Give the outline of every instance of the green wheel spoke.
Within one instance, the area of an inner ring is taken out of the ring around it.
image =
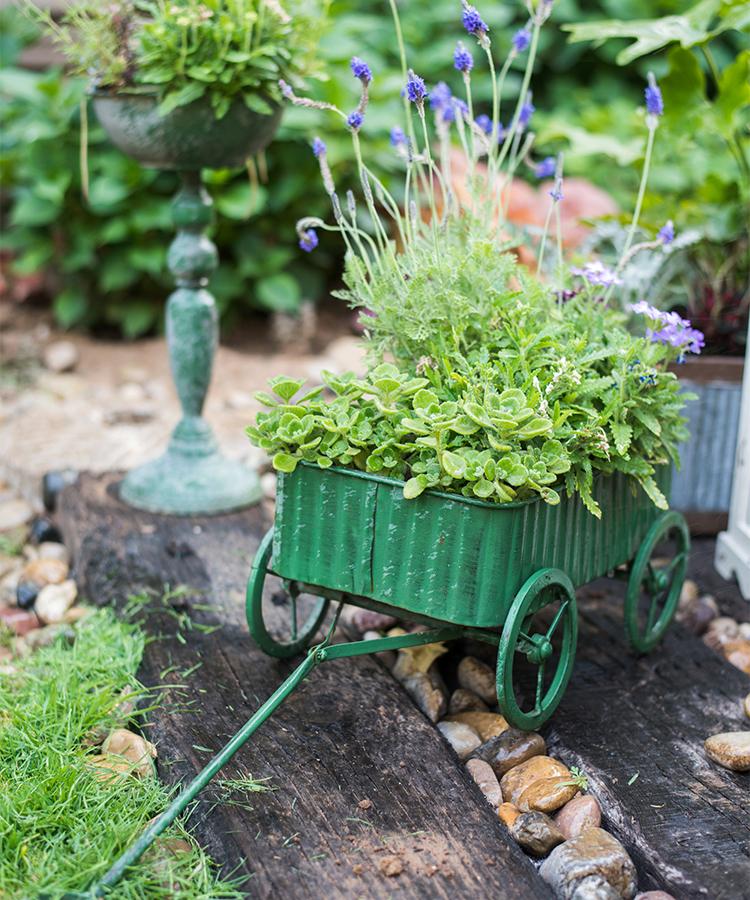
[[[543,661],[538,668],[536,688],[535,707],[533,712],[539,712],[542,708],[543,692],[545,665]]]
[[[556,629],[567,608],[570,601],[566,598],[561,604],[559,609],[555,615],[551,624],[546,633],[546,638],[549,640]]]

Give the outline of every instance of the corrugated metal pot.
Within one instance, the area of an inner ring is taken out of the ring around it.
[[[697,394],[699,399],[687,403],[685,412],[691,437],[681,448],[681,467],[673,473],[671,498],[673,507],[685,513],[692,530],[707,533],[715,533],[726,527],[727,515],[730,505],[742,396],[742,381],[744,362],[741,358],[707,356],[691,360],[687,365],[674,368],[685,390]]]
[[[271,570],[287,579],[374,600],[430,619],[483,628],[501,627],[516,593],[532,574],[549,567],[564,571],[576,588],[632,559],[649,528],[661,514],[635,482],[621,475],[598,478],[594,492],[603,512],[601,520],[590,515],[578,498],[565,498],[555,507],[538,500],[499,505],[448,493],[428,492],[413,500],[404,499],[401,481],[346,469],[324,469],[301,463],[292,474],[279,475]],[[667,467],[657,476],[663,491],[668,491],[670,473]]]
[[[217,120],[208,101],[200,100],[162,115],[159,111],[157,97],[147,94],[94,92],[93,104],[97,117],[112,141],[120,150],[148,167],[175,170],[198,170],[204,168],[234,168],[243,166],[247,158],[263,149],[270,142],[281,120],[282,111],[279,106],[271,115],[264,115],[249,109],[241,100],[236,101],[222,119]]]

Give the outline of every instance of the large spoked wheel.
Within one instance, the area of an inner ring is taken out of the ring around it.
[[[247,586],[246,603],[246,613],[249,630],[257,645],[268,655],[279,658],[289,658],[305,650],[311,642],[324,620],[329,604],[326,598],[303,595],[297,583],[279,579],[268,570],[272,550],[273,528],[265,534],[256,554]],[[272,578],[274,583],[266,584]]]
[[[630,570],[624,611],[626,634],[631,647],[638,653],[645,653],[654,648],[664,635],[676,611],[686,572],[689,548],[689,532],[684,517],[677,512],[669,511],[660,516],[652,525],[640,546]]]
[[[543,569],[531,576],[519,590],[506,618],[499,645],[497,668],[497,691],[501,712],[512,725],[523,730],[535,730],[549,718],[564,695],[574,664],[578,628],[576,599],[573,585],[566,573],[556,569]],[[516,693],[522,674],[525,678],[520,692],[525,692],[524,701],[520,700]],[[533,695],[533,706],[528,698]]]

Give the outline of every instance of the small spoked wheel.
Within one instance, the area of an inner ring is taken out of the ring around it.
[[[534,573],[519,590],[508,613],[499,642],[497,669],[497,692],[501,711],[509,723],[522,730],[535,730],[548,719],[564,696],[574,663],[578,629],[576,600],[573,584],[562,570],[547,568]],[[526,676],[521,688],[525,695],[525,703],[518,699],[516,691],[522,676]],[[533,705],[528,698],[533,695]]]
[[[256,554],[247,586],[246,603],[246,613],[249,630],[257,645],[268,655],[280,658],[288,658],[303,652],[313,640],[325,617],[329,604],[326,598],[312,596],[301,592],[297,582],[282,580],[268,570],[272,551],[273,528],[265,534]]]
[[[626,633],[631,646],[637,653],[645,653],[654,648],[664,635],[676,611],[686,572],[689,548],[689,532],[684,517],[675,511],[669,511],[660,516],[652,525],[640,546],[630,569],[624,610]]]

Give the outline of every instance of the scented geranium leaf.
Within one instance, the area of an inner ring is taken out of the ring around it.
[[[455,433],[466,436],[474,434],[479,430],[480,426],[468,416],[464,415],[465,416],[459,416],[451,422],[449,424],[449,430]]]
[[[548,419],[538,416],[534,416],[521,427],[516,433],[517,438],[523,440],[528,440],[542,435],[548,433],[552,430],[552,422]]]
[[[285,473],[292,473],[296,469],[298,462],[297,458],[285,452],[277,452],[272,459],[272,465],[275,470]]]
[[[484,427],[491,428],[494,424],[483,407],[479,404],[471,401],[466,401],[463,406],[465,414],[471,419],[479,425]]]
[[[419,410],[427,412],[438,409],[439,403],[438,398],[431,390],[421,389],[416,392],[412,399],[412,405],[415,410]]]
[[[279,401],[266,392],[262,391],[256,391],[254,394],[255,399],[264,405],[270,407],[275,407],[279,406]]]
[[[493,482],[484,478],[479,480],[472,485],[472,491],[476,497],[484,499],[489,498],[495,491],[495,486]]]
[[[452,478],[461,479],[465,478],[467,467],[467,463],[465,459],[456,453],[449,451],[445,451],[440,458],[444,469]]]
[[[424,492],[429,486],[429,478],[423,474],[418,475],[418,476],[410,478],[404,485],[403,494],[406,499],[414,499]]]
[[[277,395],[287,402],[300,390],[305,381],[304,379],[293,379],[286,376],[278,376],[269,380],[269,385]]]

